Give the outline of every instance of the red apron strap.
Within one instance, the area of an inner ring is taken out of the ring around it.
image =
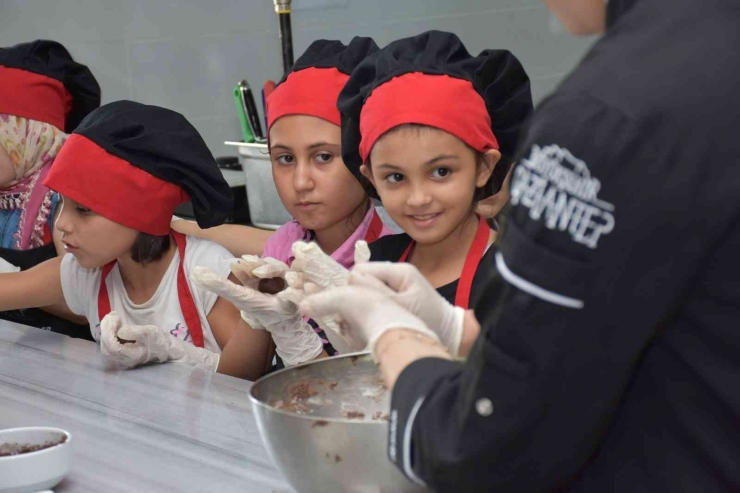
[[[184,263],[186,243],[186,238],[183,234],[173,231],[171,231],[179,252],[180,260],[178,267],[177,279],[178,297],[180,304],[181,310],[185,318],[185,322],[189,330],[194,345],[198,347],[204,347],[203,330],[194,300],[187,281],[184,270]],[[115,265],[117,261],[113,261],[103,267],[101,274],[101,280],[98,299],[98,313],[100,321],[111,311],[111,307],[106,282],[108,276]]]
[[[373,208],[373,213],[370,225],[364,239],[369,244],[377,240],[380,236],[382,232],[383,227],[383,223],[377,212],[372,204],[369,206]]]
[[[415,243],[412,239],[409,244],[398,261],[399,262],[406,262],[412,250]]]
[[[480,217],[476,235],[466,257],[462,273],[459,279],[454,304],[465,309],[469,309],[469,301],[472,288],[472,284],[479,264],[486,251],[490,230],[485,218]],[[398,262],[406,262],[415,244],[416,243],[412,240],[400,258]]]
[[[184,266],[186,242],[186,236],[173,230],[171,233],[174,238],[178,248],[180,259],[177,276],[178,296],[182,313],[184,315],[186,324],[189,330],[193,343],[197,347],[204,348],[204,341],[203,330],[197,310],[184,270]]]
[[[466,258],[461,276],[458,283],[455,299],[455,305],[467,309],[469,308],[469,301],[474,278],[481,260],[485,253],[490,233],[490,229],[484,217],[481,216],[477,232]]]
[[[105,265],[102,269],[98,300],[98,314],[101,324],[103,319],[111,311],[111,307],[106,282],[107,277],[116,263],[115,260]]]

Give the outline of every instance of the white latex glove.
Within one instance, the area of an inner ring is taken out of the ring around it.
[[[8,273],[19,272],[20,268],[8,262],[4,259],[0,257],[0,273]]]
[[[153,325],[142,326],[130,325],[124,325],[119,315],[115,312],[110,312],[101,322],[101,350],[105,358],[127,368],[132,368],[143,364],[152,362],[163,363],[168,361],[195,364],[200,363],[210,370],[216,372],[220,356],[210,351],[180,340],[170,334],[165,334]],[[120,343],[119,339],[135,342],[131,343]]]
[[[334,287],[346,286],[349,276],[349,270],[324,253],[316,243],[296,242],[293,246],[294,260],[289,271],[285,274],[285,278],[290,288],[284,295],[297,304],[306,296]],[[337,322],[331,317],[314,319],[324,331],[331,345],[341,354],[356,351],[352,343],[344,340]],[[368,245],[365,241],[359,241],[355,243],[354,260],[355,265],[366,263],[370,260],[370,251]]]
[[[349,284],[374,289],[385,294],[398,304],[418,317],[432,330],[438,335],[440,340],[453,356],[457,357],[463,333],[465,309],[454,306],[441,296],[416,267],[408,263],[372,262],[355,267],[349,279]]]
[[[231,266],[232,273],[237,277],[244,286],[255,288],[261,279],[268,279],[278,277],[283,277],[289,268],[285,263],[270,257],[264,258],[254,255],[243,255],[239,260]]]
[[[243,255],[239,261],[231,265],[232,274],[240,281],[243,286],[256,290],[261,279],[268,279],[278,277],[283,277],[288,269],[288,265],[273,258],[263,258],[253,255]],[[251,316],[252,309],[248,307],[240,308],[242,317],[253,329],[265,329],[265,326],[260,322],[258,318]],[[232,299],[232,303],[237,305]]]
[[[294,242],[292,248],[294,259],[290,269],[291,275],[286,275],[289,286],[299,289],[308,290],[307,295],[327,288],[347,285],[349,270],[337,262],[321,250],[317,243]],[[367,263],[371,257],[368,245],[365,241],[359,241],[355,243],[354,259],[355,265]]]
[[[344,286],[346,287],[332,288],[306,297],[300,304],[300,312],[315,319],[339,316],[341,320],[340,327],[341,334],[354,350],[368,350],[374,353],[375,346],[378,340],[385,332],[395,329],[405,329],[412,330],[438,341],[438,336],[426,326],[423,321],[396,303],[389,297],[374,289],[357,286]]]
[[[313,360],[323,351],[323,344],[319,336],[309,324],[305,322],[298,312],[296,304],[291,301],[291,287],[275,295],[262,293],[248,286],[241,286],[219,276],[208,268],[198,266],[194,269],[190,277],[196,285],[213,292],[220,297],[228,300],[242,311],[242,317],[253,329],[266,329],[271,333],[278,354],[288,367]],[[272,267],[266,266],[265,270],[273,272]]]

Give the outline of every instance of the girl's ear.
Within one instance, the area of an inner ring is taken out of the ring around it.
[[[499,192],[492,196],[486,198],[480,201],[476,205],[476,213],[487,218],[492,218],[496,217],[508,202],[510,198],[510,182],[514,166],[513,163],[510,169]]]
[[[496,165],[501,160],[501,153],[497,150],[492,149],[483,154],[482,159],[478,166],[476,181],[476,187],[481,188],[485,186],[491,176]]]
[[[367,166],[367,165],[363,164],[360,167],[360,172],[375,188],[375,181],[373,177],[371,169]]]

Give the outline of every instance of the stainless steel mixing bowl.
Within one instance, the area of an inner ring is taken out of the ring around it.
[[[399,493],[424,491],[405,478],[387,458],[388,417],[390,393],[383,385],[377,367],[369,354],[360,353],[324,359],[273,373],[257,381],[251,389],[251,398],[261,437],[275,464],[295,489],[302,493]]]

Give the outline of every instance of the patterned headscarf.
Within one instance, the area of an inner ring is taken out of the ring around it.
[[[43,185],[43,179],[67,137],[66,134],[51,124],[11,115],[0,114],[0,144],[10,157],[15,169],[15,179],[0,188],[0,209],[22,209],[15,249],[24,250],[42,245],[43,229],[50,213],[51,199],[53,192]]]

